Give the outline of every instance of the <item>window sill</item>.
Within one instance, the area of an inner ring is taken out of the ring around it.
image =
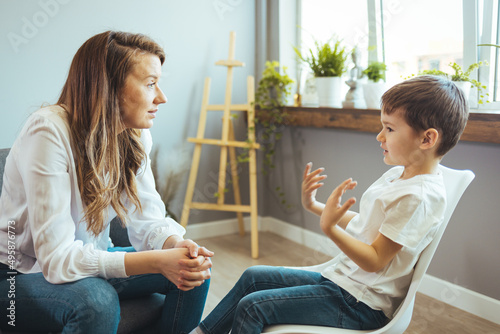
[[[285,106],[284,109],[288,116],[287,125],[294,126],[324,128],[336,128],[364,132],[377,133],[381,130],[380,115],[380,110],[374,109],[342,109],[323,107],[299,107]],[[470,112],[469,119],[466,128],[462,135],[461,140],[465,141],[500,144],[500,113],[482,112]],[[261,111],[257,109],[256,114],[256,118],[265,118]]]

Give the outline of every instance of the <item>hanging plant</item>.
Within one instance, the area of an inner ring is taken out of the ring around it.
[[[274,168],[273,158],[275,151],[276,142],[280,140],[282,136],[281,129],[285,123],[287,118],[287,114],[282,108],[288,96],[291,96],[291,85],[293,81],[286,72],[286,67],[282,68],[283,74],[280,73],[279,61],[267,61],[262,75],[262,79],[259,81],[255,97],[255,105],[264,116],[255,120],[261,130],[262,149],[264,154],[263,167],[263,172],[266,176],[270,170]]]

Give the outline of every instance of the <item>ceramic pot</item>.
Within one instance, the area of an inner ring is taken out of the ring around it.
[[[454,81],[453,83],[460,89],[462,90],[466,99],[469,100],[470,93],[471,89],[471,83],[467,81]]]
[[[342,108],[341,86],[342,84],[341,77],[315,77],[316,84],[316,88],[318,97],[318,105],[321,107],[325,107]]]
[[[374,81],[369,81],[363,85],[363,92],[367,109],[380,109],[381,98],[384,93],[387,89],[387,85],[384,81],[372,82]]]

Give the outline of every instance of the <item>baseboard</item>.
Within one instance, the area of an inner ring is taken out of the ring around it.
[[[427,274],[423,277],[419,292],[445,303],[492,322],[500,324],[499,313],[500,315],[500,301]],[[335,257],[340,251],[326,236],[302,228],[272,217],[258,217],[259,231],[267,232],[271,232],[315,250]],[[227,219],[227,220],[191,225],[187,227],[186,237],[193,239],[198,239],[238,233],[238,224],[236,219]],[[244,218],[245,231],[250,231],[250,220],[248,216]]]
[[[422,280],[419,292],[435,299],[495,323],[500,325],[500,301],[465,288],[458,285],[427,274],[426,274]]]
[[[224,235],[235,234],[239,233],[239,227],[237,219],[228,219],[224,220],[188,225],[186,229],[186,237],[194,240],[198,239],[214,237]],[[249,217],[244,217],[245,231],[250,231],[250,221]],[[260,216],[258,219],[259,231],[263,231],[261,224],[262,219]]]

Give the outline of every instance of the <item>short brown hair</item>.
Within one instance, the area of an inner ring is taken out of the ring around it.
[[[392,87],[382,96],[381,103],[383,112],[387,114],[391,114],[397,111],[402,111],[406,121],[409,125],[417,131],[426,130],[432,128],[436,129],[442,138],[436,153],[438,156],[442,156],[455,146],[459,139],[466,125],[468,117],[469,111],[467,100],[462,91],[451,81],[443,77],[425,75],[427,76],[420,76],[407,80]]]

